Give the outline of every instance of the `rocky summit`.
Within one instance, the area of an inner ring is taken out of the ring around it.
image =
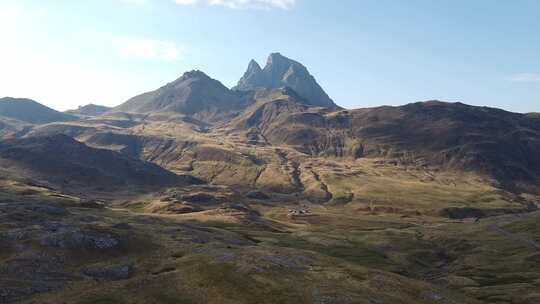
[[[397,106],[345,109],[336,105],[301,64],[275,52],[263,69],[253,60],[236,88],[230,89],[201,71],[191,71],[152,92],[142,93],[113,108],[90,105],[63,114],[31,100],[0,98],[0,303],[140,304],[153,303],[249,304],[254,303],[419,304],[540,304],[540,121],[538,113],[515,113],[499,109],[433,100]]]
[[[235,88],[239,90],[253,90],[258,88],[275,89],[285,87],[289,87],[296,91],[301,96],[311,105],[330,108],[337,108],[337,106],[329,96],[325,92],[310,73],[307,68],[300,63],[284,56],[279,53],[272,53],[268,58],[266,65],[262,70],[257,61],[251,60],[244,75],[240,80]]]

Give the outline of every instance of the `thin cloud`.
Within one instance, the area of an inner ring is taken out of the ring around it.
[[[13,5],[9,5],[7,6],[0,6],[0,20],[6,21],[7,20],[11,21],[19,18],[24,15],[24,11],[21,7]]]
[[[204,4],[212,6],[221,6],[226,7],[232,9],[280,9],[287,10],[292,8],[296,5],[296,0],[174,0],[175,3],[181,5],[185,5]]]
[[[14,32],[27,24],[32,20],[35,21],[39,18],[46,16],[46,11],[39,7],[26,7],[16,3],[12,3],[8,4],[0,3],[0,32]]]
[[[181,5],[191,5],[196,4],[200,1],[198,0],[174,0],[175,3]]]
[[[146,59],[149,60],[176,61],[181,60],[182,49],[173,42],[145,39],[125,38],[120,40],[119,45],[119,50],[121,55],[126,57]]]
[[[510,79],[511,82],[520,83],[540,83],[540,73],[519,73],[521,74],[516,74],[511,76]]]
[[[123,2],[128,4],[137,5],[143,5],[147,4],[149,0],[120,0]]]
[[[288,10],[293,8],[296,4],[296,0],[167,0],[180,5],[185,6],[192,5],[196,5],[200,4],[210,6],[220,6],[232,9],[264,9],[268,10],[273,9],[277,9]],[[128,4],[142,6],[158,0],[120,0],[123,2]]]

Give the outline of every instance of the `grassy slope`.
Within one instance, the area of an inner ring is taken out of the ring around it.
[[[228,216],[205,212],[185,216],[139,215],[125,212],[70,209],[72,216],[60,220],[74,221],[86,215],[99,216],[98,226],[109,230],[115,223],[128,222],[132,227],[131,234],[136,236],[133,249],[120,256],[98,255],[75,261],[68,270],[78,274],[85,263],[114,263],[129,261],[136,264],[136,275],[129,280],[114,282],[95,281],[85,277],[70,283],[69,288],[34,297],[40,303],[377,303],[537,303],[540,287],[537,249],[529,241],[540,241],[537,212],[525,217],[513,216],[493,217],[476,222],[469,220],[452,220],[438,216],[440,210],[449,207],[471,207],[483,209],[524,209],[524,204],[518,198],[495,188],[478,176],[416,167],[395,166],[382,159],[357,160],[308,158],[284,147],[279,154],[274,147],[253,147],[211,134],[207,135],[169,128],[170,124],[151,124],[145,128],[137,126],[133,132],[193,141],[195,148],[210,147],[221,151],[206,159],[194,157],[193,151],[162,165],[180,172],[188,172],[219,184],[254,187],[282,193],[262,205],[247,201],[262,214],[261,219],[266,225],[252,225]],[[44,204],[73,199],[59,197],[45,189],[37,189],[5,180],[0,200],[42,200]],[[312,212],[310,216],[288,217],[288,209],[298,208],[301,203],[307,205]],[[324,197],[323,188],[332,194],[328,204],[310,204],[311,193],[317,192],[317,198]],[[295,181],[294,162],[299,164],[298,178],[301,184],[290,187]],[[4,261],[19,254],[13,250],[0,256]],[[5,221],[0,227],[4,233],[13,227]],[[142,203],[136,211],[145,211]]]

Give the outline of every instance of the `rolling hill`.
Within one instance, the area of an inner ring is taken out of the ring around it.
[[[123,186],[137,186],[162,187],[194,183],[199,182],[194,178],[176,175],[155,165],[113,151],[96,149],[79,142],[68,136],[59,135],[8,140],[0,142],[0,162],[3,168],[20,176],[50,183],[69,192],[87,188],[98,188],[104,190],[117,188]]]
[[[18,98],[5,97],[0,99],[0,116],[15,119],[24,122],[34,124],[43,124],[52,122],[77,120],[77,118],[71,115],[59,112],[30,99]]]

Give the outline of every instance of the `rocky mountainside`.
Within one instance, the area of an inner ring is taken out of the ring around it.
[[[70,121],[78,119],[71,115],[59,112],[30,99],[5,97],[4,98],[0,98],[0,116],[15,119],[23,122],[35,124],[41,124],[62,121]]]
[[[235,89],[240,90],[253,90],[261,88],[270,89],[275,89],[285,87],[290,87],[303,97],[309,105],[331,108],[337,108],[337,106],[332,100],[324,91],[307,69],[307,68],[300,63],[286,57],[278,53],[274,53],[269,56],[265,67],[262,70],[258,63],[253,60],[250,62],[247,70],[239,82]]]
[[[79,106],[77,109],[71,110],[66,111],[66,113],[74,115],[83,116],[98,116],[110,110],[112,108],[108,107],[99,105],[92,104],[88,104],[84,106]]]
[[[280,98],[274,101],[254,105],[242,116],[231,123],[229,127],[234,134],[242,130],[248,141],[257,138],[263,138],[271,145],[289,145],[304,153],[319,156],[331,156],[359,158],[381,156],[405,163],[420,163],[486,174],[507,186],[513,186],[517,183],[523,182],[530,185],[537,185],[540,180],[540,121],[529,115],[508,112],[497,109],[434,101],[416,103],[398,107],[383,107],[345,111],[329,112],[305,109],[292,98]]]
[[[337,109],[337,106],[317,83],[314,78],[302,64],[276,53],[270,55],[267,65],[262,70],[254,60],[250,64],[248,70],[236,88],[230,90],[218,81],[211,78],[201,71],[186,72],[182,77],[154,91],[135,96],[126,102],[112,109],[108,113],[122,112],[142,114],[177,113],[196,120],[203,124],[213,125],[229,121],[237,116],[250,105],[258,100],[255,91],[263,89],[269,90],[288,87],[297,92],[300,97],[299,101],[307,105]]]
[[[200,71],[191,71],[186,73],[178,79],[157,90],[136,96],[119,106],[115,108],[111,111],[118,112],[138,113],[145,114],[170,112],[188,115],[194,118],[207,123],[211,123],[225,119],[235,114],[246,106],[246,99],[242,93],[231,91],[217,80],[211,78]]]
[[[265,90],[259,90],[255,96],[256,102],[245,110],[243,113],[231,121],[227,127],[240,132],[245,131],[251,143],[262,142],[266,144],[272,144],[265,139],[267,134],[273,133],[274,129],[282,127],[287,125],[287,120],[296,113],[304,113],[319,112],[320,108],[310,108],[300,96],[290,88],[281,88],[283,89]],[[274,141],[274,138],[269,139]]]

